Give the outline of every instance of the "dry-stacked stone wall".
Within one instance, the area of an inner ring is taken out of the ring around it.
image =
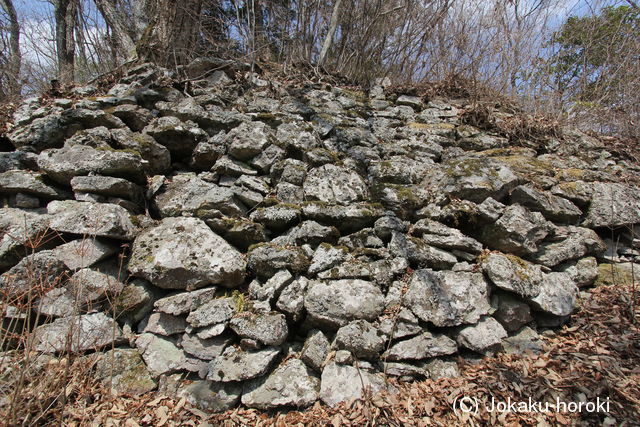
[[[457,375],[457,358],[508,352],[540,351],[540,330],[568,322],[583,288],[593,284],[601,262],[636,259],[633,225],[640,222],[640,189],[619,178],[639,170],[610,153],[598,139],[567,129],[563,139],[520,140],[518,147],[497,133],[467,125],[463,113],[470,108],[464,100],[429,99],[390,93],[382,82],[365,92],[321,84],[291,87],[255,76],[238,82],[220,70],[193,84],[189,93],[159,83],[172,76],[165,70],[146,65],[134,69],[104,96],[91,96],[91,86],[75,90],[87,96],[26,101],[15,114],[14,127],[8,135],[12,150],[0,153],[0,266],[3,293],[15,304],[6,308],[4,321],[25,319],[24,299],[35,286],[43,291],[29,308],[40,320],[23,327],[33,329],[36,351],[53,356],[71,350],[97,358],[96,375],[109,380],[121,393],[138,394],[169,385],[205,410],[222,410],[240,404],[256,408],[305,407],[319,400],[330,405],[361,396],[363,385],[375,391],[394,388],[384,375],[402,380]],[[500,121],[512,117],[496,108],[493,114]]]

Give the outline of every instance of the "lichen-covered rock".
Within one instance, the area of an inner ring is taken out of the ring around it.
[[[274,312],[266,314],[259,314],[241,313],[230,320],[229,326],[239,337],[253,339],[265,345],[271,345],[275,346],[280,345],[285,341],[288,335],[288,329],[286,319],[284,314]]]
[[[582,211],[570,201],[561,197],[546,192],[540,191],[530,186],[518,186],[512,192],[510,196],[513,203],[518,203],[535,211],[541,212],[546,218],[552,221],[562,223],[575,223],[582,214]]]
[[[195,216],[205,219],[218,217],[222,215],[233,216],[242,216],[246,210],[243,204],[236,199],[233,190],[212,184],[201,179],[190,173],[186,173],[173,176],[170,181],[166,182],[162,191],[155,195],[154,202],[159,212],[162,217],[187,216]]]
[[[501,325],[493,317],[486,317],[475,325],[466,327],[461,330],[456,338],[459,345],[482,354],[488,355],[492,354],[502,346],[502,339],[507,337],[507,333]]]
[[[301,214],[301,210],[299,207],[287,205],[277,205],[265,208],[259,208],[252,212],[250,216],[252,220],[263,224],[268,228],[275,231],[283,231],[300,220]]]
[[[636,186],[619,183],[592,183],[592,189],[591,202],[585,219],[582,224],[585,227],[597,228],[598,227],[614,227],[633,224],[640,223],[640,192]]]
[[[245,262],[239,252],[217,235],[202,221],[197,218],[165,218],[155,227],[146,230],[138,236],[134,242],[128,268],[133,275],[144,278],[159,287],[167,289],[181,289],[192,290],[214,284],[219,284],[225,287],[233,287],[238,285],[244,280]]]
[[[268,278],[272,276],[279,270],[286,268],[297,273],[302,273],[306,271],[309,266],[309,260],[303,250],[298,247],[290,246],[284,246],[269,243],[265,244],[258,244],[257,247],[250,248],[247,257],[247,267],[260,278]]]
[[[148,282],[141,279],[134,279],[130,281],[114,299],[112,304],[114,313],[119,321],[123,323],[135,324],[139,322],[149,314],[153,309],[153,304],[157,297],[158,289]]]
[[[349,401],[356,399],[362,399],[366,389],[370,394],[375,394],[384,391],[391,391],[392,387],[387,385],[381,374],[375,374],[350,366],[331,363],[323,369],[321,380],[320,399],[328,406],[333,407],[342,402]]]
[[[534,298],[530,300],[534,307],[536,309],[555,316],[566,316],[572,313],[575,307],[578,289],[571,277],[568,273],[560,272],[552,272],[545,275],[539,294]]]
[[[34,330],[34,349],[39,352],[52,353],[57,353],[66,351],[79,352],[90,350],[98,350],[107,346],[120,344],[123,340],[122,331],[115,321],[103,312],[60,318],[50,323],[39,326]]]
[[[534,254],[538,249],[538,243],[542,241],[549,233],[552,229],[552,225],[546,221],[540,212],[531,212],[521,205],[515,204],[507,207],[502,215],[496,222],[485,227],[481,231],[480,236],[480,240],[491,248],[516,255],[521,256]]]
[[[525,298],[534,297],[538,295],[540,286],[543,280],[543,274],[540,266],[528,262],[514,255],[507,255],[496,253],[491,253],[482,260],[482,268],[485,273],[492,283],[502,289],[513,292]]]
[[[10,301],[14,299],[26,299],[32,288],[43,286],[54,288],[62,286],[67,281],[70,276],[70,272],[62,261],[57,258],[52,250],[45,250],[25,257],[17,264],[0,276],[0,282],[4,294],[8,297]]]
[[[397,232],[392,232],[391,242],[389,244],[389,249],[392,255],[399,257],[405,258],[414,266],[418,268],[449,269],[459,260],[451,253],[441,249],[431,246],[421,239],[413,237],[409,237]]]
[[[312,275],[331,268],[342,263],[346,259],[347,255],[345,248],[335,247],[324,243],[319,245],[314,253],[308,272],[311,276]]]
[[[317,372],[322,372],[325,361],[329,353],[330,344],[325,334],[319,330],[311,330],[300,353],[300,358],[309,366]]]
[[[52,114],[37,118],[24,126],[19,126],[9,133],[8,137],[13,146],[28,151],[38,152],[50,148],[56,148],[62,145],[65,137],[65,127],[58,114]]]
[[[424,332],[422,334],[407,340],[396,343],[384,353],[383,357],[387,360],[391,361],[412,360],[420,360],[433,357],[449,355],[453,354],[457,352],[457,345],[453,340],[444,335],[438,334],[433,334],[429,332]]]
[[[113,244],[102,239],[90,238],[86,238],[72,241],[56,247],[53,252],[57,258],[64,262],[69,269],[74,270],[90,267],[95,264],[116,253],[118,248]]]
[[[237,310],[237,305],[233,298],[218,298],[201,305],[189,313],[187,318],[187,322],[196,328],[223,323],[231,319]]]
[[[125,179],[105,176],[75,176],[70,182],[72,189],[76,192],[83,192],[127,199],[139,204],[144,204],[144,195],[141,187]]]
[[[203,360],[212,360],[221,355],[225,348],[229,346],[232,342],[232,339],[227,336],[220,336],[204,339],[192,334],[187,333],[182,336],[180,343],[181,348],[188,354]]]
[[[455,249],[473,253],[479,253],[482,249],[482,244],[474,239],[465,235],[457,229],[445,226],[445,225],[435,221],[426,219],[422,219],[417,222],[413,228],[415,234],[419,236],[428,244],[436,247],[450,250]]]
[[[211,287],[188,292],[182,292],[164,297],[154,302],[155,310],[160,312],[177,316],[188,313],[192,310],[215,298],[217,287]]]
[[[267,147],[273,138],[271,132],[266,124],[262,122],[245,122],[230,131],[225,138],[228,146],[228,151],[231,156],[241,161],[245,161],[250,159],[261,153],[263,149]]]
[[[155,381],[151,376],[142,360],[140,353],[135,349],[115,349],[99,354],[96,364],[96,377],[106,386],[120,394],[135,396],[141,395],[153,390],[157,385]]]
[[[135,345],[141,353],[149,371],[154,377],[184,369],[187,362],[187,358],[183,350],[177,347],[174,340],[167,337],[162,337],[149,333],[144,333],[136,339]]]
[[[245,386],[242,398],[242,403],[250,407],[261,409],[271,409],[281,407],[289,407],[304,408],[314,403],[319,398],[320,382],[300,359],[289,359],[263,380],[253,382]]]
[[[531,314],[529,305],[519,300],[511,294],[505,293],[500,293],[492,297],[492,304],[497,307],[493,317],[498,320],[505,329],[510,332],[516,331],[533,320]]]
[[[404,299],[404,303],[417,317],[426,322],[430,322],[439,327],[452,326],[475,323],[491,309],[488,297],[489,288],[481,273],[442,271],[435,272],[427,269],[415,271],[409,283],[409,288]]]
[[[293,281],[282,290],[276,304],[277,309],[286,314],[296,323],[302,316],[304,308],[304,297],[310,281],[305,277],[301,277],[298,279]]]
[[[151,136],[160,144],[164,146],[177,158],[189,158],[198,142],[206,138],[207,134],[194,123],[190,121],[184,122],[175,117],[168,116],[155,119],[141,131],[144,133]]]
[[[52,201],[47,206],[47,211],[50,217],[49,227],[56,232],[91,236],[106,237],[121,240],[132,240],[138,231],[131,221],[130,216],[127,210],[117,205],[106,203],[95,203],[66,200],[64,201]]]
[[[304,302],[309,318],[313,323],[332,328],[337,328],[345,325],[351,321],[360,319],[373,320],[384,310],[384,297],[379,287],[370,282],[359,280],[337,280],[335,281],[317,281],[311,282]]]
[[[464,157],[451,160],[443,164],[443,177],[440,182],[440,187],[446,193],[456,197],[480,203],[489,197],[499,201],[512,189],[518,184],[518,178],[509,165],[492,158],[484,158]]]
[[[196,381],[183,388],[178,391],[178,397],[187,399],[185,400],[203,411],[212,412],[220,412],[231,409],[237,405],[242,394],[242,385],[235,383],[225,383],[206,381]]]
[[[185,331],[188,325],[186,319],[168,314],[164,313],[152,313],[146,321],[146,325],[144,328],[143,332],[157,334],[155,335],[169,336],[181,333]]]
[[[356,320],[342,327],[337,331],[334,343],[334,348],[347,350],[353,354],[356,358],[372,359],[376,360],[384,348],[385,340],[381,333],[370,323],[365,320]]]
[[[309,202],[304,204],[302,208],[304,215],[308,218],[324,224],[335,226],[342,233],[348,233],[357,231],[363,228],[371,226],[374,222],[384,214],[384,210],[380,204],[370,203],[351,203],[345,206],[337,205],[329,205],[319,202]]]
[[[565,238],[559,241],[542,243],[537,251],[532,257],[535,262],[548,267],[552,267],[569,260],[577,259],[586,255],[593,254],[599,254],[605,251],[606,245],[595,231],[586,228],[569,226],[565,230],[564,234]]]
[[[273,347],[267,347],[261,350],[255,351],[248,351],[240,350],[235,347],[227,347],[221,355],[210,363],[207,379],[220,382],[225,382],[243,381],[258,377],[266,374],[280,353],[280,349]]]
[[[22,258],[32,252],[31,243],[46,237],[49,226],[49,216],[41,213],[9,208],[2,208],[0,211],[0,228],[3,232],[0,236],[0,269],[5,269],[14,265],[19,262]]]
[[[70,198],[70,193],[47,183],[45,179],[45,175],[41,173],[18,170],[13,170],[0,173],[0,194],[15,194],[20,193],[25,194],[29,194],[46,199],[59,199]]]
[[[68,185],[73,177],[94,173],[102,175],[119,177],[139,183],[144,183],[144,161],[139,154],[121,150],[97,148],[81,145],[74,145],[56,149],[45,150],[38,155],[38,166],[52,179],[61,184]]]
[[[311,200],[317,200],[329,203],[346,204],[364,200],[368,194],[367,186],[363,180],[357,173],[346,168],[329,164],[310,170],[307,175],[303,186],[306,199]]]

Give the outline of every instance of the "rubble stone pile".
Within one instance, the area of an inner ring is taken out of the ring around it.
[[[611,152],[599,139],[566,129],[562,138],[511,141],[496,131],[468,125],[469,101],[400,95],[388,89],[383,81],[366,91],[316,84],[290,86],[255,75],[239,80],[219,70],[194,83],[188,93],[160,83],[172,77],[168,71],[145,64],[132,70],[104,95],[92,96],[93,87],[78,88],[74,97],[45,100],[29,98],[16,113],[9,139],[14,151],[0,152],[0,269],[6,322],[32,331],[36,350],[51,357],[73,350],[96,359],[95,374],[123,393],[138,394],[169,389],[209,412],[241,405],[263,409],[308,406],[319,400],[330,406],[363,396],[363,389],[393,391],[393,382],[458,375],[457,359],[508,352],[540,351],[539,332],[568,322],[583,288],[592,285],[603,262],[634,261],[639,254],[632,227],[640,222],[640,189],[621,177],[639,173],[638,167]],[[513,118],[497,106],[492,111],[498,121]]]

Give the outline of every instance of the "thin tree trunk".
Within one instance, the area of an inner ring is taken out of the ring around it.
[[[58,66],[58,77],[61,82],[65,83],[73,81],[74,77],[74,70],[75,54],[74,50],[75,46],[73,33],[75,25],[76,13],[75,0],[56,0],[54,4],[54,13],[56,30],[55,33]]]
[[[334,35],[337,28],[338,22],[338,15],[340,7],[342,0],[337,0],[335,1],[330,21],[329,30],[324,40],[321,51],[318,61],[318,66],[323,66],[327,56],[329,50],[332,44]]]
[[[2,0],[2,7],[8,17],[9,21],[10,47],[10,55],[7,73],[9,81],[8,86],[9,94],[15,96],[20,94],[21,89],[20,78],[20,74],[22,59],[20,49],[20,27],[16,11],[14,6],[12,0]]]

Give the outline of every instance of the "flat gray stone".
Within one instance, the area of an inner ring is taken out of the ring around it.
[[[57,353],[69,350],[73,352],[81,352],[89,350],[98,350],[107,346],[123,342],[123,337],[121,329],[114,320],[103,313],[94,313],[57,319],[50,323],[39,326],[34,330],[34,347],[36,351],[48,353]]]
[[[429,332],[424,332],[422,334],[407,340],[399,342],[393,345],[384,355],[385,360],[393,361],[412,360],[420,360],[428,358],[449,355],[456,353],[458,349],[456,343],[451,339],[444,335],[438,334],[433,334]]]
[[[47,211],[50,216],[50,228],[61,233],[105,237],[122,240],[132,240],[137,233],[137,229],[131,221],[129,213],[126,209],[113,204],[82,202],[70,200],[63,201],[52,201],[47,206]]]
[[[227,347],[221,355],[211,362],[207,378],[212,381],[225,382],[243,381],[258,377],[266,374],[280,352],[280,348],[268,347],[258,351],[249,352],[238,349],[234,347]]]
[[[311,405],[319,398],[320,380],[314,376],[300,359],[289,359],[263,380],[250,384],[245,385],[242,403],[246,406],[265,410],[282,407],[290,407],[303,408]]]

